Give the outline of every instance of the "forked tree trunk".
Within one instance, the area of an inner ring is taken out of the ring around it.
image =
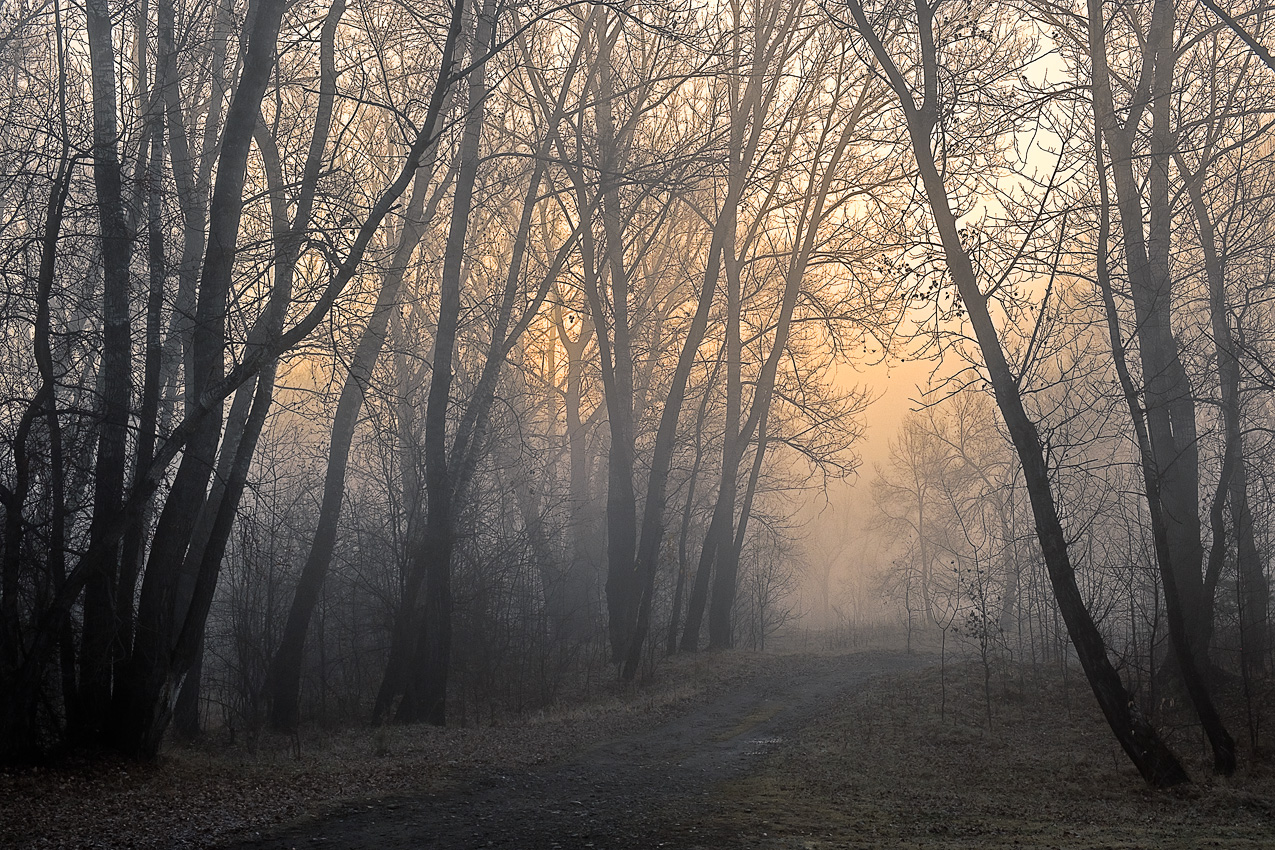
[[[1112,165],[1117,178],[1117,194],[1130,274],[1129,278],[1144,376],[1143,403],[1165,516],[1170,559],[1182,604],[1180,621],[1197,668],[1207,675],[1213,626],[1214,597],[1205,587],[1200,501],[1198,436],[1194,393],[1186,369],[1180,344],[1173,332],[1174,287],[1171,266],[1171,239],[1174,215],[1170,170],[1175,131],[1172,120],[1175,79],[1175,0],[1155,0],[1147,49],[1155,52],[1151,90],[1152,135],[1147,177],[1149,222],[1144,270],[1137,267],[1143,261],[1139,246],[1128,244],[1142,237],[1141,221],[1123,217],[1141,206],[1131,181],[1133,152],[1128,133],[1115,146]]]
[[[723,524],[719,531],[717,561],[709,613],[709,646],[713,649],[724,649],[733,645],[732,615],[737,591],[739,558],[750,508],[743,508],[737,525],[734,516],[734,496],[729,490],[737,487],[738,470],[745,447],[757,434],[757,447],[749,492],[745,499],[750,505],[765,455],[765,435],[780,362],[786,350],[794,313],[806,271],[816,248],[819,231],[828,212],[828,202],[839,167],[857,132],[867,98],[862,95],[830,150],[821,180],[808,190],[798,228],[802,240],[786,271],[785,285],[771,348],[758,376],[748,416],[736,441],[734,455],[725,466],[733,473],[725,495],[731,510],[721,512]]]
[[[715,223],[707,273],[715,280],[723,270],[726,276],[727,308],[725,334],[726,402],[721,471],[713,514],[702,544],[690,594],[680,645],[682,651],[696,651],[714,573],[722,592],[733,594],[735,577],[726,558],[726,574],[721,570],[721,555],[731,542],[737,501],[739,466],[758,413],[757,400],[765,398],[766,365],[754,396],[754,404],[746,424],[742,424],[742,260],[739,255],[738,210],[748,180],[753,173],[759,144],[777,94],[773,83],[774,63],[782,63],[793,44],[799,5],[772,2],[756,10],[758,18],[749,32],[753,42],[746,45],[738,27],[732,48],[735,58],[741,63],[740,72],[729,77],[728,101],[732,112],[727,154],[727,193]],[[776,340],[777,349],[785,345],[785,325]],[[786,277],[785,303],[794,278]],[[751,238],[756,235],[756,225],[744,228]]]
[[[689,603],[681,646],[682,651],[696,652],[714,567],[720,584],[723,579],[722,564],[729,560],[721,557],[731,541],[738,491],[738,474],[743,452],[740,416],[742,393],[741,371],[742,347],[740,336],[741,303],[739,271],[737,265],[727,272],[727,312],[725,358],[727,369],[725,431],[723,437],[722,461],[717,497],[709,527],[702,544]],[[735,237],[735,216],[732,212],[723,216],[728,230],[732,256]]]
[[[150,154],[148,166],[147,229],[147,257],[149,285],[146,306],[145,346],[141,400],[133,466],[133,481],[141,479],[153,461],[159,430],[160,407],[165,364],[162,337],[162,319],[167,271],[163,214],[163,182],[165,149],[165,126],[163,93],[171,77],[171,54],[165,54],[165,43],[162,36],[149,112]],[[132,640],[133,596],[144,558],[146,522],[141,521],[129,528],[122,539],[119,578],[115,586],[113,652],[112,661],[116,672],[123,659],[122,651]]]
[[[417,626],[417,639],[408,669],[402,679],[403,697],[395,717],[398,722],[423,721],[442,726],[446,721],[452,634],[451,572],[457,522],[487,442],[487,430],[501,372],[513,349],[537,315],[572,252],[584,219],[562,245],[515,323],[513,314],[522,284],[523,268],[552,141],[547,136],[538,150],[523,201],[521,217],[513,243],[492,333],[472,396],[457,422],[450,452],[446,452],[446,410],[434,408],[435,402],[446,404],[446,396],[432,384],[425,426],[427,516],[423,539],[410,558],[409,575],[423,577],[425,597]],[[489,57],[495,41],[495,0],[486,0],[477,27],[477,50]],[[553,129],[564,116],[564,104],[583,54],[583,42],[577,45],[547,124]],[[440,318],[439,331],[455,337],[459,303],[449,306],[446,327]],[[458,253],[463,249],[467,217],[448,238]],[[471,105],[486,90],[485,76],[471,78]],[[481,131],[481,109],[470,108],[475,148]],[[462,141],[461,167],[475,151],[467,151]],[[433,378],[444,361],[435,354]],[[412,598],[404,598],[405,610],[411,611]],[[391,682],[392,669],[387,668],[386,683]],[[431,466],[432,462],[446,464],[441,469]],[[459,298],[459,290],[446,298]],[[444,281],[448,272],[444,257]],[[458,266],[456,284],[460,285]]]
[[[1129,371],[1122,342],[1118,315],[1106,263],[1109,228],[1105,169],[1100,159],[1098,168],[1101,202],[1097,275],[1103,298],[1115,367],[1135,431],[1145,492],[1152,523],[1153,543],[1163,587],[1170,638],[1181,676],[1214,751],[1216,772],[1225,775],[1233,773],[1235,766],[1234,744],[1212,702],[1204,675],[1192,650],[1182,612],[1184,603],[1171,557],[1171,545],[1166,522],[1166,506],[1160,497],[1160,485],[1146,422],[1138,406],[1138,395]],[[1224,492],[1227,475],[1224,471],[1221,487]]]
[[[424,442],[426,515],[422,538],[410,556],[409,571],[419,577],[412,583],[423,586],[423,605],[410,595],[404,597],[390,662],[400,668],[387,668],[382,694],[391,686],[390,699],[399,691],[403,694],[394,718],[396,722],[427,722],[442,726],[446,719],[446,703],[452,632],[451,562],[454,545],[452,484],[447,455],[447,424],[461,302],[463,250],[468,229],[478,168],[486,92],[486,67],[482,64],[471,73],[468,90],[468,111],[460,148],[451,219],[440,280],[439,306],[424,427]],[[488,0],[478,12],[470,55],[475,59],[487,51],[494,32],[494,5]]]
[[[564,624],[564,636],[569,640],[587,638],[591,633],[593,609],[592,593],[597,569],[601,565],[598,514],[590,499],[590,461],[586,425],[582,415],[583,377],[586,349],[593,338],[593,327],[582,311],[572,340],[560,306],[554,306],[553,313],[559,340],[566,355],[566,372],[563,399],[569,464],[570,536],[570,563],[565,578],[564,603],[567,607],[567,620]]]
[[[660,548],[663,539],[668,477],[677,441],[677,427],[691,372],[704,337],[719,278],[719,262],[727,232],[733,235],[733,226],[717,233],[710,248],[708,274],[700,292],[696,310],[681,349],[667,398],[662,410],[651,462],[640,538],[629,584],[630,591],[637,595],[635,609],[629,613],[634,618],[625,630],[622,675],[625,680],[632,680],[636,674],[649,627]],[[733,211],[733,200],[728,193],[727,203]]]
[[[486,430],[500,372],[514,345],[531,323],[570,254],[574,234],[560,250],[517,323],[512,320],[549,143],[546,139],[538,152],[524,202],[490,342],[473,395],[458,421],[450,453],[448,449],[448,412],[459,321],[463,255],[478,167],[487,87],[485,64],[495,45],[495,0],[485,0],[475,26],[474,57],[482,59],[470,76],[469,111],[462,140],[451,221],[440,283],[440,306],[424,434],[426,515],[422,539],[409,558],[409,584],[424,585],[421,603],[409,585],[397,621],[391,655],[377,700],[376,720],[384,716],[399,690],[403,694],[394,718],[398,722],[423,721],[442,726],[446,720],[452,632],[451,570],[455,541],[455,524],[486,439]],[[582,56],[579,44],[549,122],[552,126],[561,118],[570,80]]]
[[[767,450],[768,440],[767,421],[763,419],[759,423],[756,440],[756,446],[748,480],[744,488],[737,527],[719,554],[723,569],[733,576],[737,576],[742,552]],[[729,588],[730,594],[719,597],[715,593],[710,610],[710,649],[723,649],[734,645],[734,628],[733,615],[737,588],[733,586]]]
[[[747,417],[734,439],[730,454],[723,456],[723,473],[718,495],[719,504],[706,543],[714,549],[702,555],[693,598],[694,620],[688,610],[688,625],[683,638],[683,648],[693,649],[697,639],[698,621],[703,609],[707,565],[713,565],[712,598],[709,604],[709,647],[718,650],[734,645],[732,615],[737,591],[740,548],[749,508],[744,506],[737,524],[735,516],[739,470],[746,447],[757,434],[758,446],[754,467],[764,463],[766,426],[780,362],[785,352],[802,281],[818,243],[819,232],[829,212],[828,203],[845,154],[860,133],[860,123],[871,101],[871,86],[866,83],[844,117],[840,131],[828,126],[821,140],[829,146],[813,159],[821,161],[822,175],[812,168],[794,229],[797,244],[785,271],[784,288],[771,347],[757,377]],[[791,35],[801,30],[782,4],[770,7],[770,29],[758,27],[749,84],[742,99],[743,112],[752,122],[752,134],[744,147],[732,141],[732,151],[742,151],[733,162],[731,184],[740,191],[756,155],[758,136],[770,110],[775,91],[762,89],[762,82],[769,69],[769,56],[781,55],[789,48]],[[729,280],[740,277],[743,262],[733,238],[724,245],[722,260]],[[757,233],[753,227],[746,242],[751,245]]]
[[[1111,166],[1120,216],[1124,252],[1135,315],[1144,383],[1141,408],[1124,357],[1118,325],[1110,330],[1113,354],[1138,442],[1145,494],[1152,519],[1155,549],[1162,580],[1170,638],[1177,671],[1214,750],[1215,771],[1228,776],[1235,768],[1234,744],[1213,703],[1207,679],[1214,596],[1204,580],[1204,558],[1198,506],[1199,476],[1194,400],[1171,324],[1173,289],[1169,266],[1170,223],[1169,174],[1173,143],[1170,122],[1174,61],[1174,0],[1155,0],[1146,50],[1153,52],[1150,107],[1153,131],[1148,179],[1150,218],[1149,234],[1144,240],[1142,200],[1133,168],[1134,152],[1130,128],[1138,123],[1137,106],[1122,127],[1117,118],[1107,62],[1101,2],[1089,0],[1088,40],[1094,79],[1092,86],[1103,220],[1098,261],[1100,281],[1105,279],[1108,197],[1101,141],[1111,150]],[[1109,324],[1118,321],[1108,282],[1105,286]]]
[[[194,429],[158,522],[144,578],[134,641],[113,696],[111,727],[114,746],[127,753],[153,758],[168,721],[172,695],[182,676],[173,669],[173,650],[182,624],[174,607],[176,590],[184,578],[182,564],[215,459],[221,428],[220,404],[215,404]],[[227,128],[222,144],[210,218],[208,248],[201,277],[192,342],[192,372],[186,377],[196,399],[222,380],[226,327],[226,310],[243,206],[243,191],[252,135],[274,63],[274,52],[285,4],[279,0],[263,0],[257,9],[247,41],[241,78],[227,115]]]
[[[617,138],[612,106],[615,93],[611,68],[612,50],[623,22],[611,27],[612,15],[602,13],[594,18],[597,55],[597,98],[593,111],[598,134],[599,162],[602,182],[598,189],[604,240],[605,275],[599,270],[597,257],[583,256],[585,287],[598,339],[610,437],[607,458],[607,567],[605,591],[608,614],[608,632],[613,662],[622,664],[632,637],[638,604],[633,567],[638,540],[635,458],[634,370],[630,318],[630,269],[626,266],[623,218],[620,208],[621,140]],[[610,333],[607,328],[606,313],[599,280],[609,280]],[[595,245],[591,234],[585,234],[585,245]]]
[[[47,199],[36,285],[36,318],[33,330],[33,355],[41,378],[37,391],[20,416],[11,446],[14,474],[12,488],[3,493],[4,523],[0,559],[0,685],[0,758],[35,756],[38,751],[36,716],[39,706],[39,681],[20,675],[26,650],[22,636],[20,610],[20,578],[27,528],[25,513],[30,484],[31,464],[27,443],[35,419],[43,413],[48,421],[53,504],[52,538],[49,555],[54,578],[59,581],[65,528],[61,437],[51,339],[51,300],[56,280],[56,259],[73,172],[68,135],[64,135],[57,171]],[[65,637],[70,629],[69,617],[65,613],[54,627],[61,633],[63,694],[69,708],[76,706],[73,647],[67,646]],[[54,3],[59,79],[59,102],[65,115],[66,75],[60,3]]]
[[[680,650],[688,651],[679,643],[683,632],[682,609],[688,578],[692,583],[692,591],[700,582],[700,570],[698,566],[695,574],[691,576],[688,552],[691,523],[695,506],[694,501],[704,454],[704,430],[710,393],[706,392],[702,396],[698,412],[695,435],[695,455],[692,465],[686,500],[684,504],[678,543],[678,572],[673,605],[667,632],[666,653],[671,656]],[[719,354],[709,384],[711,385],[719,373],[722,360]],[[706,595],[708,578],[706,572],[701,595]],[[702,597],[698,608],[701,621],[704,605]],[[697,622],[693,644],[697,643],[699,626]]]

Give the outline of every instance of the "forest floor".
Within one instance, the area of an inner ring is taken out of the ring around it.
[[[272,740],[248,749],[172,749],[154,766],[96,762],[0,773],[0,847],[216,847],[267,850],[297,847],[447,848],[655,848],[769,850],[833,848],[1132,848],[1275,847],[1275,768],[1245,760],[1233,779],[1212,780],[1201,757],[1198,732],[1179,730],[1173,743],[1188,759],[1197,784],[1171,793],[1148,791],[1115,746],[1082,682],[1020,667],[993,675],[985,692],[982,667],[877,650],[842,653],[725,654],[682,660],[663,669],[656,681],[590,705],[491,727],[460,729],[405,728]]]
[[[1213,777],[1198,726],[1160,727],[1196,782],[1170,791],[1149,790],[1115,742],[1083,677],[1021,667],[985,675],[981,664],[950,662],[945,670],[935,666],[870,679],[863,687],[846,691],[758,767],[718,786],[710,822],[721,840],[707,845],[754,850],[852,848],[1139,848],[1194,850],[1198,848],[1275,848],[1275,763],[1254,760],[1243,746],[1239,771],[1230,778]],[[1233,717],[1230,728],[1238,736],[1244,732]]]

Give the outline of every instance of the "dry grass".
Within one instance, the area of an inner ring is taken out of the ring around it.
[[[1173,745],[1189,758],[1196,785],[1170,793],[1148,791],[1113,742],[1082,680],[1030,677],[1025,670],[995,679],[990,730],[979,668],[974,665],[948,669],[945,705],[938,667],[876,678],[785,739],[748,777],[720,786],[708,807],[688,800],[686,816],[664,836],[672,846],[768,848],[1151,848],[1275,848],[1275,769],[1246,759],[1235,778],[1210,778],[1196,733],[1180,731]],[[221,747],[215,739],[199,748],[172,748],[153,766],[97,759],[0,773],[0,847],[202,847],[284,822],[358,805],[396,806],[394,799],[441,788],[484,774],[523,769],[571,756],[595,742],[652,727],[751,678],[788,669],[785,656],[730,653],[678,659],[642,686],[613,687],[586,705],[571,705],[481,728],[392,727],[263,739],[254,750]],[[764,718],[764,704],[743,723]]]
[[[320,815],[335,808],[436,790],[483,772],[520,769],[566,757],[593,742],[651,726],[780,662],[776,658],[736,652],[682,658],[660,666],[652,679],[640,685],[614,684],[586,705],[566,705],[492,726],[442,729],[422,726],[346,730],[332,733],[310,728],[298,736],[262,736],[253,748],[228,747],[214,735],[199,747],[169,747],[156,764],[137,764],[109,758],[77,758],[49,767],[0,770],[0,847],[63,848],[167,848],[206,847],[223,838],[254,833],[283,822]]]
[[[1009,679],[1002,673],[993,686],[992,721],[989,729],[980,667],[972,665],[948,670],[945,708],[939,668],[877,679],[805,729],[755,773],[722,789],[722,803],[714,817],[721,838],[747,847],[856,848],[1134,848],[1275,847],[1275,774],[1268,765],[1246,762],[1230,780],[1211,778],[1193,739],[1174,742],[1180,753],[1189,748],[1194,786],[1169,793],[1149,791],[1113,741],[1083,681]]]

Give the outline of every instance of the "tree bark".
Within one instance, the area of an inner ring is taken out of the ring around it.
[[[160,404],[165,363],[162,341],[162,325],[167,268],[163,216],[163,183],[165,147],[165,122],[162,96],[171,79],[171,54],[164,55],[164,42],[161,36],[161,57],[157,63],[154,91],[149,95],[148,119],[150,139],[146,222],[148,279],[143,376],[133,468],[133,481],[140,479],[152,463],[158,437]],[[132,525],[124,535],[121,544],[120,571],[113,602],[114,620],[112,647],[113,676],[118,676],[125,649],[132,644],[133,632],[133,600],[145,553],[146,521]]]
[[[431,441],[429,406],[426,413],[426,488],[427,512],[424,538],[409,564],[410,574],[425,577],[425,597],[414,656],[395,720],[399,722],[423,721],[442,726],[446,721],[447,686],[450,674],[452,557],[455,546],[455,527],[487,441],[487,428],[500,374],[515,345],[531,325],[574,249],[582,224],[564,241],[516,323],[513,318],[536,208],[552,142],[552,130],[562,118],[571,81],[583,56],[583,42],[577,46],[548,122],[551,130],[538,149],[525,195],[492,333],[475,388],[456,425],[450,453],[446,451],[445,432],[437,433]],[[491,55],[495,41],[495,0],[486,0],[477,28],[477,42],[485,57]],[[435,461],[446,465],[434,471],[435,493],[448,504],[430,502],[431,450]],[[472,128],[477,144],[482,118],[471,107]],[[458,313],[449,315],[447,332],[454,338]],[[486,94],[486,78],[473,78],[470,84]],[[446,426],[445,411],[432,420],[440,429]],[[464,247],[464,231],[455,233],[457,251]],[[462,141],[461,166],[468,155]],[[470,103],[475,103],[477,96],[471,89]],[[434,376],[441,361],[436,354]],[[440,392],[439,403],[447,401]],[[444,256],[444,277],[448,273]],[[431,527],[431,515],[438,523]]]
[[[1230,320],[1226,286],[1225,258],[1218,248],[1215,228],[1198,179],[1188,179],[1187,191],[1200,236],[1209,288],[1210,319],[1216,357],[1223,418],[1224,453],[1222,474],[1214,501],[1213,545],[1218,554],[1210,557],[1205,584],[1210,596],[1216,586],[1227,537],[1221,515],[1224,501],[1229,500],[1239,586],[1241,642],[1241,664],[1246,673],[1265,672],[1266,629],[1269,601],[1269,586],[1256,543],[1253,518],[1248,495],[1247,461],[1243,443],[1240,389],[1240,363]]]
[[[667,638],[667,654],[672,655],[680,651],[696,651],[712,568],[705,568],[703,555],[707,547],[707,535],[712,532],[706,528],[705,540],[701,545],[701,556],[693,576],[689,576],[688,546],[694,499],[704,453],[704,429],[710,393],[704,392],[698,412],[695,445],[695,456],[692,466],[678,544],[678,559],[679,569],[672,613],[670,619]],[[681,611],[687,578],[691,580],[691,597],[687,602],[687,625],[681,622]],[[720,371],[721,359],[720,355],[712,373],[715,380]],[[692,628],[689,623],[692,613],[697,618]]]
[[[413,191],[389,268],[385,271],[373,312],[361,336],[339,398],[331,430],[323,494],[315,534],[298,583],[279,644],[268,668],[265,690],[269,708],[269,722],[277,731],[294,729],[299,716],[299,697],[304,644],[313,612],[318,602],[336,544],[349,454],[371,376],[386,339],[390,319],[398,305],[403,282],[412,257],[442,197],[442,188],[430,195],[430,183],[435,170],[438,150],[434,145],[415,177]],[[325,43],[324,78],[334,81],[330,44]],[[442,66],[439,75],[440,85],[450,68]]]
[[[1172,0],[1156,0],[1146,50],[1153,54],[1152,75],[1143,74],[1130,116],[1122,127],[1117,121],[1107,68],[1100,7],[1090,6],[1090,49],[1094,78],[1094,106],[1104,139],[1111,152],[1111,168],[1136,319],[1143,378],[1144,407],[1151,452],[1155,460],[1170,549],[1170,559],[1184,604],[1183,622],[1197,666],[1207,670],[1212,601],[1205,598],[1202,571],[1204,557],[1199,516],[1198,454],[1193,395],[1171,327],[1172,283],[1169,268],[1170,233],[1172,210],[1169,200],[1169,163],[1172,155],[1170,117],[1174,57]],[[1152,147],[1148,174],[1150,230],[1144,235],[1140,182],[1134,172],[1135,154],[1131,136],[1138,112],[1149,104],[1152,117]]]
[[[21,628],[21,576],[28,525],[25,514],[30,485],[30,456],[27,443],[36,418],[44,413],[49,428],[53,518],[49,556],[55,580],[63,580],[61,563],[65,534],[65,504],[61,436],[51,339],[51,300],[56,280],[57,251],[75,164],[70,156],[69,137],[64,131],[57,172],[46,204],[36,285],[36,310],[33,338],[33,354],[41,380],[36,392],[20,416],[11,447],[14,473],[13,486],[3,492],[4,523],[0,576],[0,685],[4,685],[0,703],[0,758],[34,756],[39,745],[35,731],[39,698],[38,681],[20,675],[27,650]],[[75,660],[62,638],[63,697],[71,711],[79,703],[75,690]],[[54,3],[59,79],[59,100],[65,117],[66,75],[60,3]],[[69,616],[62,612],[45,628],[64,636],[70,628]]]
[[[603,14],[596,17],[597,69],[597,98],[594,109],[602,184],[598,188],[604,239],[603,243],[605,274],[593,264],[594,257],[585,258],[585,287],[598,336],[610,439],[607,458],[607,570],[605,590],[608,613],[608,631],[613,662],[622,664],[632,639],[639,601],[633,568],[638,541],[635,471],[634,373],[629,306],[629,271],[625,261],[623,216],[620,209],[618,177],[624,169],[611,104],[616,95],[610,66],[613,47],[622,25],[610,28],[611,16]],[[608,279],[611,322],[609,335],[599,277]]]
[[[564,411],[569,467],[570,535],[570,562],[565,580],[564,597],[568,619],[564,626],[564,637],[571,639],[583,638],[590,633],[593,616],[592,594],[596,571],[601,565],[601,551],[598,545],[601,530],[597,512],[590,498],[590,462],[586,424],[582,415],[583,377],[586,350],[593,338],[593,325],[587,318],[587,312],[581,311],[576,336],[572,339],[560,307],[555,306],[553,313],[559,340],[566,355],[566,371],[564,391]]]

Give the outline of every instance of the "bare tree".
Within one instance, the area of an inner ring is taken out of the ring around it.
[[[1149,783],[1164,787],[1187,781],[1185,770],[1145,717],[1136,711],[1119,676],[1106,655],[1106,644],[1081,596],[1050,483],[1050,475],[1037,427],[1024,406],[1015,372],[1006,357],[990,308],[996,287],[984,292],[965,244],[940,163],[942,138],[935,135],[943,117],[960,104],[951,101],[953,92],[940,84],[940,73],[978,71],[978,53],[941,40],[940,22],[949,23],[932,5],[919,0],[908,17],[870,17],[863,6],[852,0],[846,6],[855,26],[885,74],[898,101],[928,208],[952,279],[975,337],[990,384],[1021,463],[1036,522],[1037,533],[1057,603],[1080,661],[1106,719],[1130,759]],[[1005,18],[976,17],[972,9],[968,17],[955,16],[956,26],[974,26],[1002,44],[1013,23]],[[909,36],[884,42],[882,34],[892,24],[905,26]],[[997,7],[979,11],[984,15],[1006,15]]]

